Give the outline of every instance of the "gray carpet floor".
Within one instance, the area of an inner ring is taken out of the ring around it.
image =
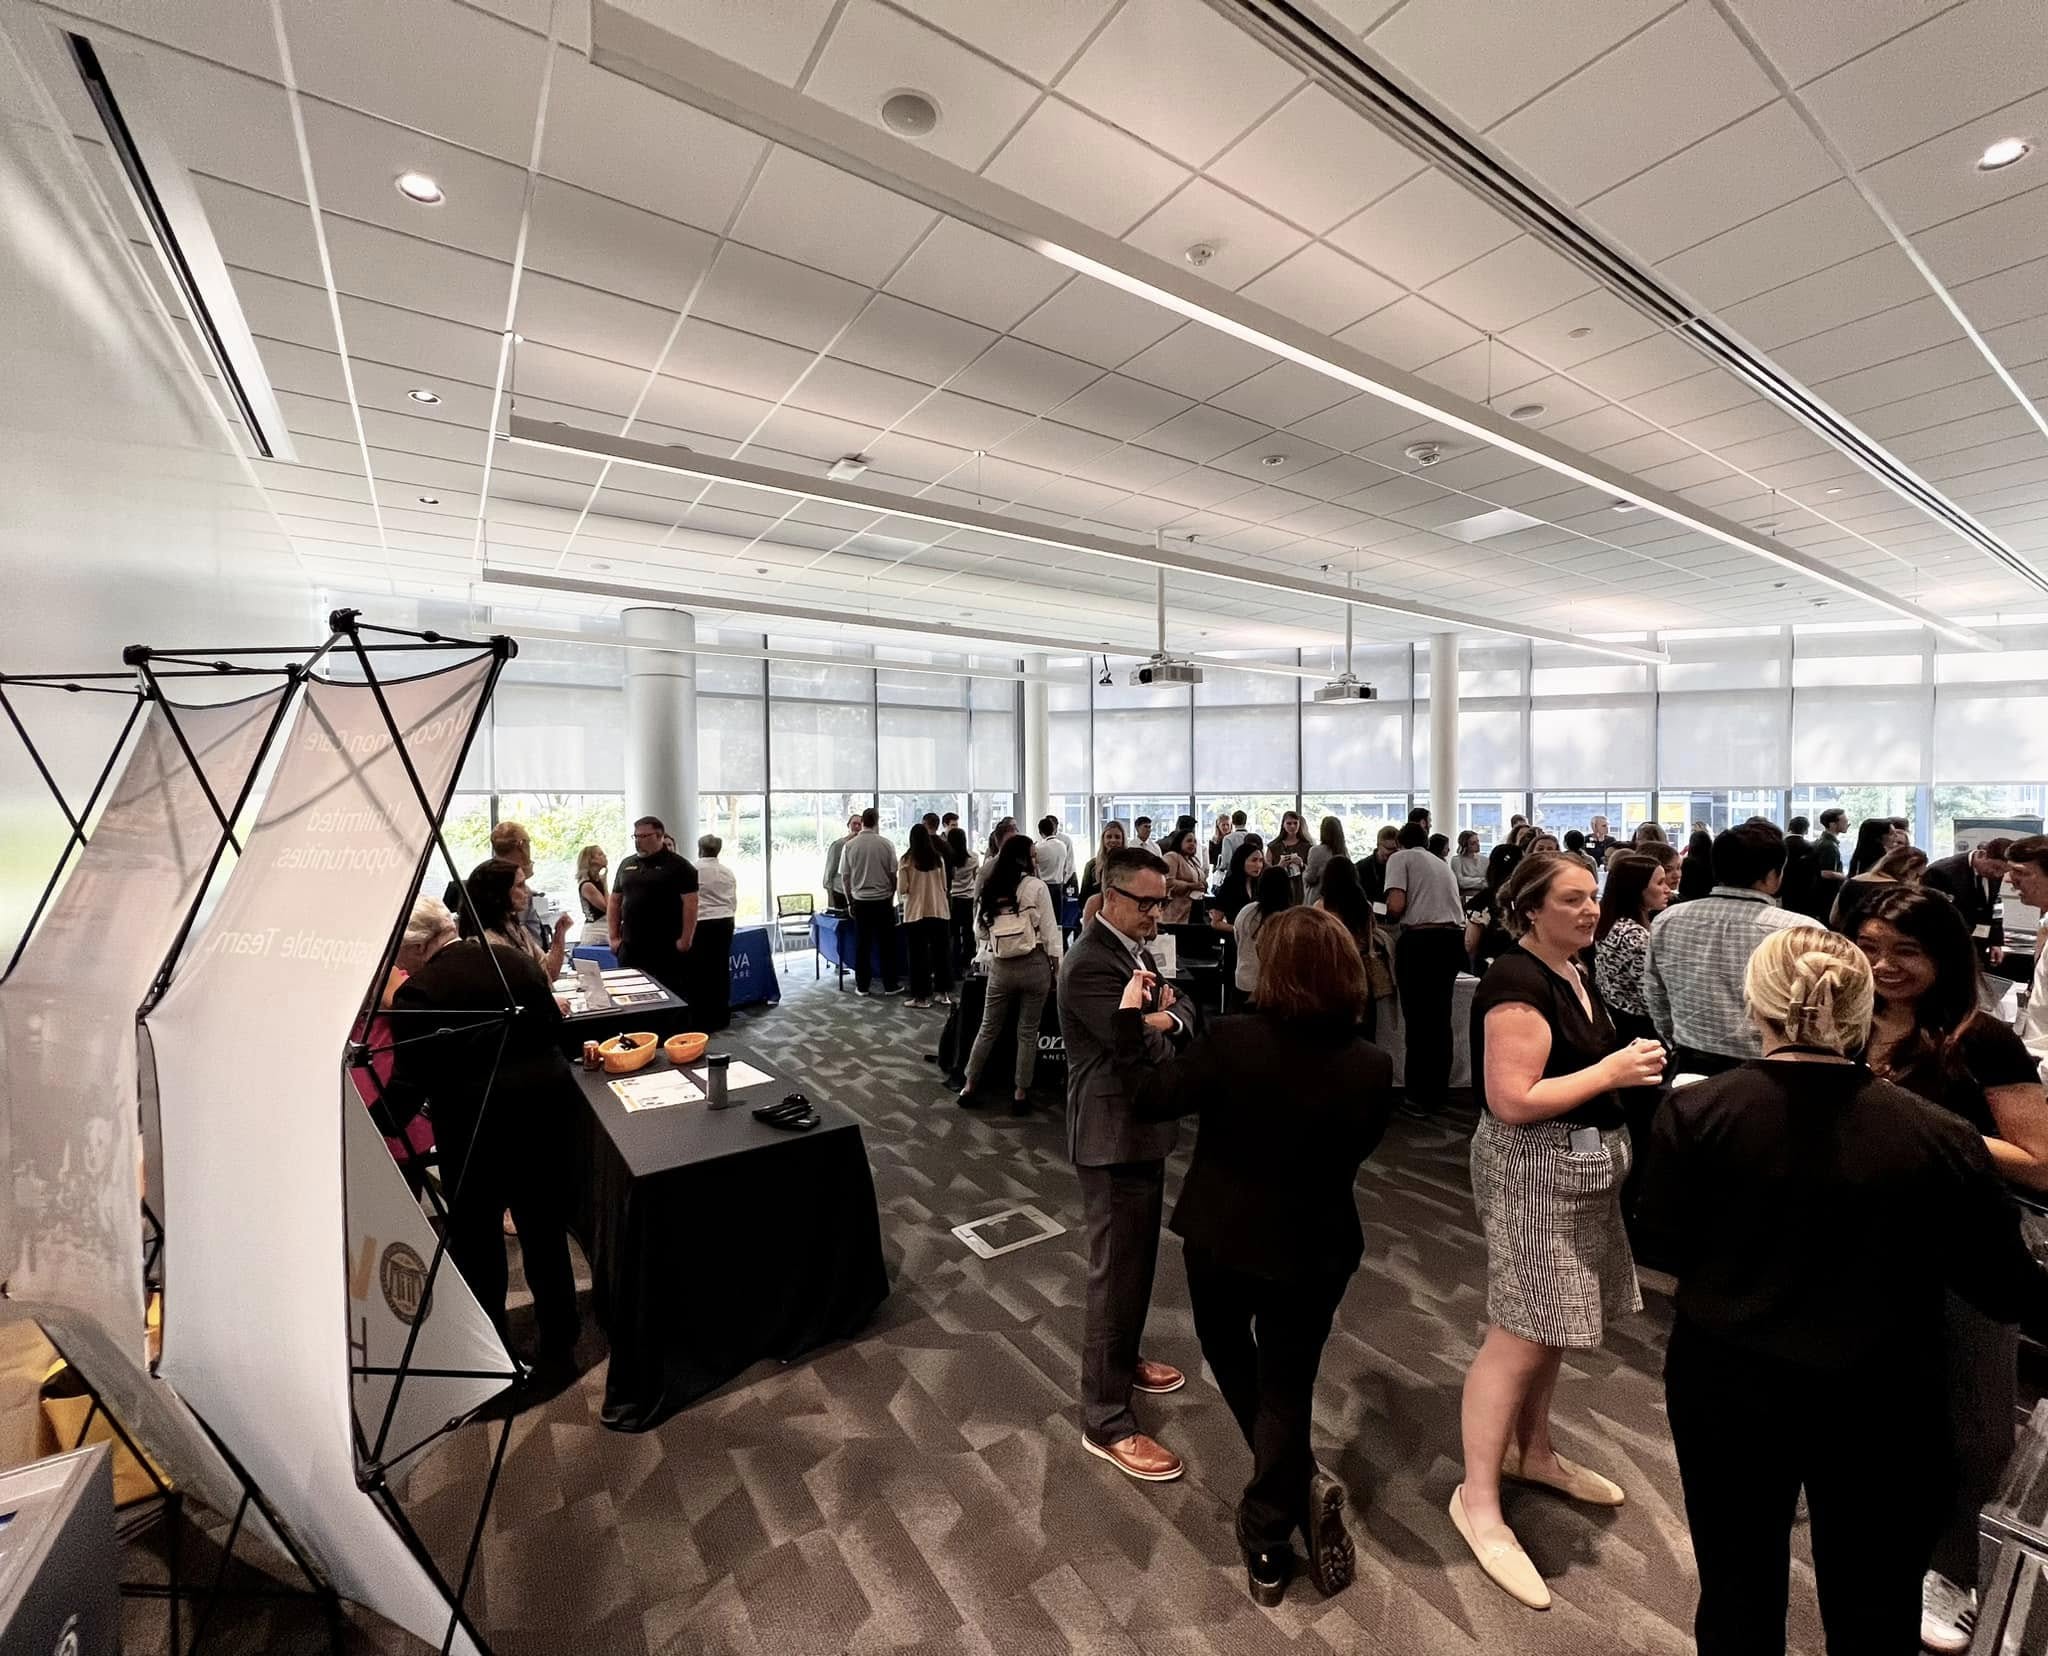
[[[1556,1400],[1561,1449],[1621,1481],[1631,1501],[1616,1513],[1579,1509],[1539,1490],[1511,1493],[1507,1513],[1557,1599],[1546,1615],[1521,1610],[1482,1577],[1444,1511],[1458,1475],[1458,1391],[1480,1329],[1485,1261],[1467,1186],[1465,1128],[1398,1121],[1358,1182],[1369,1253],[1342,1306],[1322,1369],[1315,1416],[1316,1449],[1349,1485],[1361,1567],[1354,1586],[1326,1602],[1302,1579],[1270,1613],[1246,1598],[1230,1520],[1250,1457],[1199,1361],[1177,1239],[1165,1238],[1146,1349],[1191,1374],[1183,1393],[1141,1402],[1141,1419],[1190,1464],[1177,1484],[1139,1485],[1081,1451],[1075,1404],[1085,1271],[1077,1187],[1065,1157],[1056,1101],[1026,1120],[958,1110],[930,1061],[943,1015],[813,984],[796,956],[782,1006],[743,1016],[740,1032],[798,1084],[863,1121],[894,1292],[867,1332],[785,1368],[765,1363],[650,1433],[624,1436],[601,1427],[602,1335],[587,1328],[583,1380],[519,1417],[482,1548],[470,1607],[500,1656],[594,1651],[629,1656],[1257,1656],[1265,1651],[1400,1656],[1594,1656],[1688,1652],[1694,1574],[1658,1377],[1669,1303],[1647,1283],[1648,1309],[1566,1366]],[[497,1427],[468,1426],[421,1457],[402,1494],[449,1574],[458,1569]],[[296,1610],[227,1605],[209,1635],[209,1649],[324,1650],[319,1621]],[[949,1233],[954,1224],[1027,1201],[1067,1225],[1067,1234],[992,1261],[978,1260]],[[1791,1650],[1821,1650],[1809,1571],[1795,1562]],[[352,1615],[348,1648],[393,1652],[417,1647]],[[161,1648],[160,1612],[134,1608],[130,1649]]]

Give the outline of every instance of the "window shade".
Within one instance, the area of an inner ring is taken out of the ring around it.
[[[1652,781],[1654,734],[1654,703],[1650,696],[1607,697],[1598,701],[1537,705],[1532,708],[1530,736],[1532,785],[1542,788],[1584,788],[1589,787],[1647,789]]]
[[[759,792],[765,785],[764,701],[757,699],[698,695],[698,726],[699,788],[706,792]]]
[[[1085,795],[1090,792],[1090,715],[1084,710],[1076,712],[1053,711],[1049,716],[1047,788],[1051,793]]]
[[[492,738],[495,786],[499,792],[551,792],[592,793],[623,792],[624,689],[576,685],[517,684],[500,680],[492,699]]]
[[[1667,695],[1660,699],[1658,711],[1658,781],[1660,786],[1712,787],[1780,785],[1787,780],[1788,760],[1784,732],[1786,704],[1783,693],[1725,692],[1701,695]]]
[[[1528,787],[1523,747],[1523,709],[1515,708],[1466,707],[1460,708],[1458,740],[1458,785],[1460,790],[1518,790]],[[1428,703],[1417,703],[1414,711],[1413,748],[1413,788],[1424,791],[1429,787],[1430,737]]]
[[[1408,791],[1408,763],[1404,745],[1405,705],[1375,702],[1371,703],[1306,704],[1301,708],[1302,788],[1309,793]]]
[[[771,788],[804,791],[872,791],[877,783],[874,711],[869,705],[771,700]]]
[[[1094,716],[1094,791],[1098,793],[1178,793],[1190,790],[1189,710],[1184,692],[1180,693],[1177,706],[1098,711]]]
[[[1273,680],[1287,689],[1287,702],[1277,707],[1196,707],[1194,714],[1194,790],[1200,793],[1229,791],[1295,793],[1298,785],[1296,704],[1289,681]]]
[[[1925,735],[1931,687],[1896,691],[1864,689],[1799,689],[1793,699],[1793,750],[1790,776],[1798,781],[1824,783],[1919,782],[1925,761]]]
[[[2048,694],[1943,686],[1936,696],[1934,720],[1933,780],[1937,783],[2008,782],[2038,781],[2048,775]]]
[[[1016,791],[1020,785],[1018,775],[1018,719],[1014,711],[992,712],[977,707],[972,714],[970,732],[970,786],[975,792]]]
[[[887,791],[966,791],[969,787],[969,716],[965,709],[883,707],[880,712],[878,767],[878,788]]]

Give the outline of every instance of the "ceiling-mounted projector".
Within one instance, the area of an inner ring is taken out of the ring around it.
[[[1134,669],[1130,679],[1131,685],[1139,687],[1161,685],[1200,685],[1205,681],[1202,669],[1192,663],[1155,653],[1149,660]]]
[[[1377,691],[1373,686],[1358,679],[1349,672],[1313,692],[1312,700],[1317,703],[1360,702],[1377,700]]]

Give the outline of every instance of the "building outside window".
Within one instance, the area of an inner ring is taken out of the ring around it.
[[[1590,834],[1590,821],[1596,815],[1606,817],[1611,837],[1625,841],[1638,825],[1651,819],[1651,803],[1649,791],[1619,792],[1597,789],[1539,791],[1533,795],[1532,820],[1540,827],[1561,837],[1572,828]]]
[[[2011,783],[2003,784],[1955,784],[1932,789],[1934,823],[1927,848],[1932,857],[1949,855],[1954,850],[1954,824],[1958,819],[1989,818],[2033,819],[2036,833],[2048,818],[2048,783]]]
[[[1658,795],[1658,820],[1672,843],[1682,847],[1697,823],[1713,834],[1760,815],[1781,826],[1784,822],[1783,795],[1777,788],[1712,789],[1711,788],[1662,788]]]
[[[1849,825],[1844,837],[1853,842],[1858,824],[1866,818],[1899,816],[1906,819],[1915,844],[1921,844],[1915,820],[1916,789],[1912,786],[1875,784],[1861,785],[1844,784],[1838,785],[1803,785],[1790,790],[1786,817],[1778,819],[1781,823],[1796,815],[1809,819],[1809,835],[1816,836],[1821,832],[1819,818],[1823,810],[1839,808],[1848,813]]]

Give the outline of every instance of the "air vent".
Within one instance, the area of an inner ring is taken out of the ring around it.
[[[79,34],[65,36],[82,81],[100,119],[138,215],[169,276],[231,404],[259,456],[296,463],[297,456],[216,243],[190,179],[154,124],[139,73],[119,98],[109,72],[94,44]]]
[[[1757,355],[1708,317],[1699,316],[1655,275],[1603,240],[1373,65],[1356,47],[1291,0],[1209,0],[1212,6],[1353,105],[1370,120],[1582,267],[1617,294],[1806,425],[1912,504],[2037,589],[2048,592],[2048,578],[1942,494],[1767,360]]]

